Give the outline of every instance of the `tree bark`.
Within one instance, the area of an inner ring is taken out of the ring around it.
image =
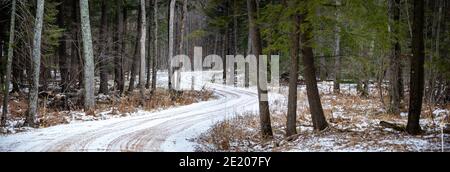
[[[139,70],[140,68],[139,79],[139,87],[140,89],[144,89],[145,83],[145,78],[146,56],[146,38],[147,30],[146,32],[147,27],[146,20],[146,8],[145,1],[147,0],[140,0],[141,15],[140,19],[141,24],[140,37],[140,65]]]
[[[307,94],[310,110],[311,116],[312,114],[312,119],[314,130],[319,131],[326,129],[328,125],[325,118],[322,107],[319,93],[317,85],[316,75],[316,71],[314,63],[314,57],[313,50],[311,46],[312,27],[307,20],[308,16],[307,11],[301,15],[301,24],[302,30],[300,38],[302,45],[301,44],[303,62],[304,68],[304,75],[306,84]]]
[[[169,14],[169,26],[168,32],[169,30],[168,37],[168,58],[167,56],[168,60],[168,87],[170,91],[173,91],[172,78],[173,73],[171,65],[171,60],[174,55],[174,26],[175,14],[175,10],[176,0],[172,0],[170,1]]]
[[[45,0],[37,0],[36,18],[35,22],[34,35],[33,44],[32,59],[32,82],[30,86],[29,104],[29,108],[28,113],[26,120],[26,125],[32,127],[38,127],[37,115],[38,117],[38,101],[39,83],[39,79],[41,60],[41,37],[43,25],[43,20],[44,8]]]
[[[295,29],[293,29],[290,38],[291,38],[290,42],[291,46],[290,52],[291,54],[289,82],[288,108],[287,118],[286,131],[286,136],[288,137],[297,134],[296,126],[297,116],[297,93],[298,71],[298,60],[299,56],[300,26],[300,16],[297,14],[292,17],[293,19],[293,24],[295,25]]]
[[[267,94],[267,90],[262,90],[260,82],[261,78],[266,76],[264,72],[260,72],[261,65],[257,61],[257,66],[258,98],[259,102],[260,120],[262,139],[271,139],[273,136],[271,124],[270,114]],[[257,9],[255,0],[247,0],[247,4],[249,21],[250,32],[250,36],[252,40],[253,52],[256,57],[259,61],[263,60],[259,57],[262,53],[261,39],[259,27],[257,24]]]
[[[422,102],[424,85],[424,58],[425,54],[424,45],[423,33],[424,25],[424,0],[414,0],[413,3],[414,16],[413,23],[413,34],[412,47],[413,55],[411,59],[411,68],[410,77],[411,75],[410,84],[410,97],[409,108],[408,123],[406,129],[406,131],[410,134],[416,135],[421,133],[421,128],[419,123],[422,106]]]
[[[158,18],[158,0],[155,0],[154,9],[154,20],[155,24],[154,29],[155,34],[154,39],[154,48],[155,48],[154,52],[154,56],[152,59],[152,94],[153,94],[156,88],[157,78],[157,62],[158,62],[157,58],[159,57],[158,44]]]
[[[151,76],[152,62],[152,51],[153,53],[152,46],[152,27],[151,29],[152,23],[152,14],[153,16],[151,9],[152,4],[152,0],[149,0],[148,3],[148,7],[149,11],[147,12],[148,14],[148,19],[149,21],[147,29],[148,40],[147,49],[147,56],[146,61],[147,59],[146,77],[146,83],[145,87],[146,89],[150,89],[151,84],[151,80],[152,74]]]
[[[67,91],[68,82],[70,81],[68,75],[69,77],[69,71],[70,59],[67,58],[66,41],[67,38],[65,33],[63,33],[59,41],[58,53],[59,59],[59,66],[61,79],[60,83],[61,91],[63,93]],[[58,9],[57,23],[60,28],[66,28],[64,17],[64,12],[65,2],[64,0],[60,0],[59,2]]]
[[[334,78],[334,92],[335,94],[339,94],[340,92],[340,83],[341,77],[340,79],[341,73],[341,54],[340,48],[341,50],[340,41],[341,41],[340,32],[341,29],[339,25],[340,15],[340,10],[338,9],[341,4],[340,0],[336,0],[336,18],[335,34],[335,58],[335,62],[334,69],[335,67]]]
[[[95,107],[95,96],[94,92],[95,88],[94,76],[95,72],[95,67],[93,55],[92,41],[90,21],[89,12],[89,5],[88,0],[80,0],[81,27],[82,33],[83,43],[84,65],[84,104],[85,112],[92,112]]]
[[[128,91],[131,92],[135,91],[136,76],[140,74],[139,65],[140,67],[140,57],[138,56],[140,53],[140,42],[142,26],[142,22],[138,22],[138,26],[137,31],[138,34],[136,38],[133,56],[132,65],[130,70],[131,70],[130,74],[131,72],[129,87]],[[140,7],[139,9],[138,16],[138,21],[141,21],[142,16],[142,12]]]
[[[401,72],[400,63],[400,58],[401,52],[399,40],[399,30],[398,30],[400,19],[400,0],[396,0],[394,1],[390,1],[391,5],[392,17],[393,21],[393,25],[390,26],[393,28],[393,34],[395,38],[393,44],[393,53],[390,62],[390,78],[389,76],[390,82],[390,87],[389,91],[390,95],[390,101],[388,109],[388,112],[398,116],[400,115],[400,79],[400,70]]]
[[[108,82],[107,59],[106,55],[108,40],[107,36],[108,28],[108,23],[107,4],[110,0],[102,0],[101,5],[101,29],[100,38],[102,43],[101,44],[99,68],[100,72],[100,84],[99,93],[106,94],[110,93],[109,92],[108,87]]]
[[[116,20],[117,24],[116,43],[116,49],[117,53],[115,57],[114,58],[114,69],[115,81],[116,87],[119,92],[119,95],[123,93],[125,85],[124,80],[123,58],[125,52],[124,41],[124,21],[125,23],[124,19],[125,11],[123,8],[123,2],[122,0],[118,0],[117,3],[117,7],[118,11],[117,12],[117,16]]]
[[[2,114],[1,119],[1,126],[5,126],[6,124],[8,109],[9,93],[11,78],[11,72],[14,49],[13,45],[15,40],[15,27],[16,7],[16,0],[12,0],[11,16],[10,27],[10,31],[8,47],[8,53],[7,58],[6,71],[5,76],[6,74],[6,79],[4,83],[5,85]]]

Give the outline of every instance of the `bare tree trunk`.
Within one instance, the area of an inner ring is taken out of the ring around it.
[[[341,50],[340,43],[341,40],[340,35],[340,29],[341,31],[339,24],[336,24],[335,29],[335,62],[334,69],[335,67],[334,78],[334,92],[335,94],[339,94],[340,92],[340,83],[341,77],[340,79],[341,73],[341,55],[340,48]],[[340,13],[339,9],[337,9],[336,14],[336,22],[339,23],[340,17]],[[341,3],[340,0],[336,0],[336,8],[340,8]]]
[[[141,16],[140,20],[141,24],[140,37],[140,64],[139,83],[139,87],[141,90],[145,88],[145,76],[146,56],[146,32],[147,34],[146,28],[147,30],[146,21],[146,8],[145,1],[147,0],[140,0],[141,12]]]
[[[157,78],[157,62],[158,62],[157,58],[159,57],[158,44],[158,18],[158,0],[155,0],[154,9],[154,20],[155,24],[154,29],[155,27],[154,45],[155,49],[154,52],[154,56],[152,62],[152,92],[153,94],[156,88]]]
[[[247,89],[250,85],[250,79],[249,77],[250,73],[249,68],[249,64],[247,63],[245,63],[245,86]],[[250,34],[251,30],[251,28],[249,28],[249,32],[247,46],[247,55],[252,54],[252,42]]]
[[[168,72],[168,86],[169,90],[173,91],[172,78],[173,70],[172,72],[171,63],[171,59],[174,55],[174,26],[175,14],[175,10],[176,0],[172,0],[170,1],[169,14],[169,25],[168,44],[169,48],[168,49]]]
[[[291,47],[290,52],[291,54],[289,82],[288,108],[287,118],[286,131],[286,136],[288,137],[297,134],[296,126],[297,116],[297,93],[298,71],[298,64],[299,52],[300,30],[300,16],[296,14],[292,17],[294,22],[292,22],[295,26],[290,36],[291,40]]]
[[[34,35],[33,44],[32,59],[32,82],[30,86],[29,104],[29,108],[28,113],[26,120],[26,125],[32,127],[38,127],[37,115],[38,117],[38,101],[39,83],[39,79],[41,59],[41,36],[43,25],[43,20],[44,8],[45,0],[37,0],[36,18],[35,22]]]
[[[412,47],[413,55],[411,59],[411,67],[410,92],[410,96],[409,109],[408,122],[406,130],[409,133],[415,135],[421,133],[421,128],[419,123],[422,106],[422,102],[424,85],[424,58],[425,54],[424,45],[423,33],[424,23],[424,0],[414,0],[414,7],[413,34]]]
[[[139,87],[141,98],[141,105],[144,106],[145,104],[146,97],[145,96],[145,81],[146,75],[145,77],[146,71],[145,73],[146,61],[146,38],[147,30],[146,32],[147,27],[146,20],[146,5],[145,0],[140,0],[141,14],[141,20],[138,22],[141,22],[141,28],[140,33],[141,31],[140,38],[140,64],[139,83]]]
[[[92,41],[91,30],[89,15],[89,5],[88,0],[80,0],[81,27],[83,40],[84,64],[84,105],[85,111],[90,113],[94,110],[95,106],[95,93],[94,95],[95,87],[94,77],[95,71],[95,67],[93,55]]]
[[[100,69],[100,84],[99,93],[106,94],[110,93],[109,92],[108,87],[108,83],[107,62],[108,58],[107,60],[106,54],[108,41],[107,35],[108,29],[108,21],[107,6],[108,0],[102,0],[101,5],[101,29],[100,38],[102,42],[100,46],[101,47],[100,58],[99,71]]]
[[[8,110],[9,92],[11,79],[12,59],[13,61],[14,46],[13,46],[15,39],[15,27],[16,7],[16,0],[12,0],[11,16],[10,27],[10,31],[8,49],[7,62],[6,67],[6,71],[5,76],[6,74],[6,79],[4,83],[5,85],[2,114],[1,119],[1,126],[5,126],[6,124]]]
[[[186,31],[185,25],[187,18],[188,6],[188,2],[187,0],[183,0],[183,11],[181,17],[182,18],[181,23],[181,31],[180,36],[179,53],[182,54],[183,54],[183,49],[185,38],[185,29]]]
[[[153,16],[151,9],[152,4],[152,0],[149,0],[148,3],[149,11],[146,13],[148,13],[148,17],[149,23],[147,29],[148,40],[147,49],[147,61],[146,76],[147,78],[145,87],[146,89],[150,89],[151,84],[151,80],[152,58],[152,51],[153,53],[152,46],[152,28],[151,28],[153,20],[152,22],[152,14]]]
[[[252,40],[253,52],[255,56],[256,56],[258,60],[257,65],[257,83],[260,116],[261,133],[263,139],[271,139],[273,136],[271,124],[270,114],[267,94],[267,90],[262,90],[260,82],[261,78],[266,76],[264,72],[260,72],[261,65],[259,63],[262,59],[258,57],[262,54],[261,39],[259,27],[257,24],[257,9],[255,0],[247,0],[247,4],[249,21],[250,32],[250,36]]]
[[[73,83],[74,82],[79,81],[77,87],[77,88],[81,88],[82,80],[80,80],[80,76],[82,76],[81,64],[81,60],[80,45],[81,45],[80,40],[80,25],[79,12],[80,12],[79,8],[79,4],[78,0],[72,0],[72,9],[71,13],[72,21],[72,42],[71,49],[72,47],[71,54],[71,62],[73,63],[71,66],[71,71],[73,71],[69,73],[69,77]]]
[[[322,107],[319,93],[317,85],[316,75],[316,71],[314,63],[314,57],[313,50],[310,44],[312,34],[311,36],[312,29],[309,22],[307,20],[309,14],[305,12],[305,13],[301,15],[301,27],[306,27],[301,29],[302,30],[300,38],[302,43],[302,48],[304,71],[304,75],[306,84],[307,94],[310,110],[312,117],[312,119],[314,130],[320,131],[326,129],[328,125],[325,118]]]
[[[59,41],[58,53],[59,59],[59,66],[61,79],[60,84],[61,88],[61,92],[66,92],[69,80],[69,64],[70,64],[69,60],[71,60],[66,57],[67,55],[66,48],[66,40],[67,38],[65,33],[63,33]],[[60,28],[66,28],[65,22],[64,19],[64,12],[65,2],[67,1],[61,0],[59,1],[58,10],[57,23]]]
[[[400,0],[396,0],[394,1],[390,1],[391,5],[392,14],[393,22],[393,29],[395,40],[393,43],[393,54],[390,61],[390,90],[389,88],[390,96],[390,101],[388,109],[388,112],[398,116],[400,115],[400,99],[401,101],[400,94],[400,87],[401,83],[400,81],[401,73],[400,61],[401,49],[398,36],[399,33],[398,26],[400,18]]]
[[[233,36],[234,40],[233,41],[234,47],[234,51],[235,55],[239,54],[238,49],[238,20],[237,22],[238,17],[237,14],[238,16],[238,11],[237,0],[234,0],[233,3]]]
[[[128,91],[131,92],[132,92],[135,90],[136,74],[137,76],[140,72],[139,68],[140,64],[140,57],[137,55],[140,54],[140,41],[142,29],[142,22],[138,22],[138,26],[137,31],[138,34],[136,38],[134,50],[132,63],[131,68],[131,72],[129,87]],[[138,21],[141,21],[142,16],[142,12],[140,8],[138,14]]]
[[[117,10],[118,8],[117,15],[117,23],[116,44],[116,49],[117,53],[115,57],[114,58],[114,69],[115,81],[116,87],[119,92],[119,95],[123,93],[125,85],[124,80],[123,58],[125,52],[125,48],[124,46],[125,44],[123,35],[124,33],[124,15],[125,11],[123,8],[123,2],[122,0],[118,0],[117,3]]]

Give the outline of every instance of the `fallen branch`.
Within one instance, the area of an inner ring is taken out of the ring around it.
[[[388,128],[393,129],[397,131],[403,132],[405,131],[405,127],[401,125],[396,124],[387,122],[385,121],[381,121],[380,124],[380,126],[385,127],[383,128]]]

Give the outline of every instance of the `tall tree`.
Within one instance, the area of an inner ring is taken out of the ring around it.
[[[139,88],[144,89],[145,87],[145,83],[146,75],[145,77],[146,58],[146,36],[147,30],[146,32],[147,27],[146,20],[146,5],[145,1],[147,0],[140,0],[140,8],[141,12],[140,15],[141,15],[140,19],[142,20],[138,21],[141,23],[140,38],[139,44],[140,46],[140,65],[139,70],[140,68],[139,79]]]
[[[317,85],[316,75],[316,71],[314,63],[314,56],[313,52],[311,39],[312,35],[312,27],[308,17],[309,14],[306,9],[301,15],[301,24],[300,26],[302,31],[300,37],[302,45],[301,46],[302,55],[304,68],[304,76],[306,84],[307,94],[309,104],[310,112],[312,116],[312,119],[314,130],[320,131],[326,129],[328,125],[326,121],[321,103],[320,97]],[[304,2],[309,3],[306,1],[302,1]]]
[[[141,60],[139,55],[140,53],[140,43],[142,28],[142,22],[140,22],[142,17],[142,11],[140,7],[138,11],[137,33],[134,50],[132,64],[130,69],[131,71],[130,81],[128,90],[129,92],[133,92],[135,88],[136,76],[137,75],[139,75],[140,71],[139,69]]]
[[[125,51],[124,30],[125,29],[124,24],[126,22],[124,18],[126,14],[125,15],[126,11],[124,7],[123,9],[123,0],[117,0],[116,2],[117,8],[116,15],[116,24],[117,22],[116,30],[117,28],[116,35],[116,45],[116,52],[117,52],[114,58],[114,78],[117,90],[119,91],[119,94],[122,94],[125,88],[125,83],[123,64],[123,58]]]
[[[389,76],[390,88],[389,90],[390,94],[390,101],[388,109],[389,112],[396,115],[400,115],[400,103],[401,97],[400,99],[401,71],[400,59],[401,53],[401,48],[399,38],[399,33],[400,11],[400,0],[394,0],[390,2],[391,9],[391,13],[393,23],[390,28],[393,28],[394,41],[392,42],[393,46],[393,52],[392,56],[390,60],[390,78]]]
[[[257,9],[255,0],[247,0],[248,15],[249,21],[250,34],[250,38],[252,41],[252,46],[253,54],[258,58],[257,67],[257,85],[259,105],[260,118],[261,132],[263,139],[269,139],[273,137],[273,134],[271,124],[270,114],[268,101],[267,96],[267,90],[262,90],[261,86],[260,81],[262,77],[267,77],[265,73],[260,71],[261,66],[259,61],[264,60],[259,57],[262,53],[262,49],[260,31],[259,27],[257,23],[258,18],[257,17]]]
[[[58,54],[59,62],[60,73],[61,79],[60,84],[62,92],[66,92],[69,82],[69,64],[70,66],[69,58],[67,58],[67,49],[66,42],[67,38],[65,33],[63,33],[59,40]],[[59,28],[66,28],[65,21],[65,15],[64,17],[65,12],[64,8],[66,3],[66,1],[62,0],[59,1],[58,10],[57,22]]]
[[[158,0],[155,0],[154,9],[154,29],[154,55],[152,59],[152,85],[151,87],[152,93],[154,92],[156,88],[157,76],[157,60],[159,56],[158,45],[158,22],[159,18],[158,13]]]
[[[172,80],[173,70],[172,72],[171,62],[171,58],[173,57],[175,49],[174,48],[174,26],[175,14],[176,0],[172,0],[170,1],[169,14],[169,23],[168,28],[169,26],[168,33],[168,52],[168,67],[169,65],[168,74],[168,86],[169,90],[173,90]]]
[[[102,0],[101,5],[101,31],[100,35],[101,43],[100,48],[101,46],[100,53],[100,60],[99,64],[100,78],[100,84],[99,93],[106,94],[110,93],[109,92],[108,87],[108,72],[107,68],[108,62],[107,54],[108,38],[108,20],[107,7],[109,0]]]
[[[297,116],[297,93],[298,71],[299,45],[300,37],[300,17],[297,13],[292,16],[292,22],[295,26],[290,36],[290,42],[291,46],[290,53],[291,58],[290,63],[289,87],[288,104],[287,122],[286,127],[286,135],[289,136],[297,134],[296,126]]]
[[[152,7],[153,1],[151,0],[149,0],[148,4],[149,8],[148,14],[148,18],[149,22],[147,30],[148,35],[147,54],[147,66],[146,71],[147,75],[146,76],[147,78],[145,87],[146,89],[150,89],[151,83],[151,73],[152,65],[151,67],[152,61],[152,55],[153,57],[152,50],[152,41],[153,37],[152,32],[152,16],[153,15],[151,11],[152,10],[151,5]]]
[[[95,107],[95,96],[94,92],[95,88],[94,76],[95,72],[95,67],[93,55],[92,41],[90,21],[89,12],[89,4],[88,0],[80,0],[81,27],[83,43],[84,70],[84,107],[86,112],[92,112]]]
[[[37,0],[36,17],[34,31],[33,47],[32,54],[32,80],[30,88],[29,97],[29,107],[28,114],[26,120],[26,126],[37,127],[38,103],[39,81],[40,68],[41,62],[41,40],[43,24],[43,20],[44,8],[45,0]]]
[[[412,48],[413,56],[411,57],[410,86],[410,95],[409,110],[408,121],[406,129],[407,132],[414,135],[420,134],[421,128],[419,123],[422,106],[422,102],[424,85],[424,56],[425,56],[423,32],[424,26],[424,0],[414,0],[413,3],[414,16],[413,19],[413,31]]]
[[[185,39],[186,22],[187,18],[188,8],[188,2],[187,0],[183,0],[183,9],[181,17],[181,30],[180,37],[179,52],[181,54],[183,54],[183,50]]]
[[[16,7],[16,0],[12,0],[11,16],[9,38],[8,51],[6,68],[6,72],[5,74],[6,76],[4,93],[3,106],[1,120],[1,126],[5,126],[6,124],[8,109],[9,93],[11,77],[12,60],[14,51],[14,46],[13,46],[15,39],[15,27]]]
[[[341,77],[340,79],[341,73],[341,37],[340,35],[341,29],[339,25],[340,15],[340,11],[339,9],[341,4],[340,0],[336,0],[336,11],[335,15],[336,19],[335,32],[335,53],[334,51],[335,56],[335,60],[334,71],[335,69],[334,76],[334,93],[340,93],[340,83]]]

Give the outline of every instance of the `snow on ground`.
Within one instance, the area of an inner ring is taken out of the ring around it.
[[[257,111],[257,95],[248,89],[240,89],[207,82],[203,85],[196,85],[195,88],[198,89],[206,87],[213,90],[218,99],[165,110],[157,112],[151,112],[139,111],[132,115],[124,117],[98,121],[79,122],[40,129],[33,129],[29,131],[20,133],[0,136],[0,151],[194,151],[195,142],[190,141],[201,133],[206,132],[214,123],[232,117],[241,111]],[[158,80],[158,86],[167,81],[167,76],[165,72],[161,72],[160,80]],[[181,85],[181,86],[190,88],[190,83]],[[102,116],[107,115],[109,112],[104,112],[99,114]],[[183,80],[190,80],[190,77],[182,77]],[[78,114],[82,120],[84,115]]]
[[[330,151],[347,152],[353,152],[406,151],[450,151],[450,135],[441,133],[442,128],[448,120],[450,109],[435,107],[432,116],[423,115],[420,123],[425,133],[419,136],[411,136],[404,133],[381,127],[379,122],[386,121],[401,125],[405,125],[407,121],[407,112],[403,112],[399,118],[388,115],[382,107],[381,103],[377,97],[362,98],[356,94],[356,84],[341,84],[342,95],[332,94],[333,82],[322,82],[318,84],[325,115],[330,126],[327,130],[319,133],[313,131],[309,112],[305,86],[298,86],[298,129],[299,134],[294,137],[293,141],[287,141],[285,137],[285,130],[288,88],[281,86],[279,94],[275,93],[270,94],[272,100],[270,101],[272,124],[275,138],[270,142],[261,142],[259,135],[259,116],[255,113],[240,112],[241,116],[219,123],[195,140],[199,143],[196,151],[287,151],[298,152],[311,151],[326,152]],[[371,85],[370,95],[378,95],[377,90]],[[430,113],[425,110],[423,114]]]
[[[290,142],[284,139],[285,113],[287,109],[287,88],[283,87],[269,93],[269,101],[271,108],[275,138],[273,142],[263,143],[259,142],[259,125],[257,113],[258,105],[256,87],[244,88],[238,88],[230,86],[223,86],[220,78],[212,79],[212,76],[221,72],[192,72],[181,75],[181,89],[192,89],[192,76],[194,76],[194,89],[198,90],[206,88],[213,91],[217,99],[185,106],[150,112],[140,110],[121,116],[110,116],[111,110],[99,113],[96,117],[88,116],[80,112],[73,112],[68,120],[69,124],[40,129],[25,128],[21,133],[5,135],[0,135],[0,151],[151,151],[222,151],[226,150],[237,151],[429,151],[450,150],[450,143],[448,135],[440,135],[440,127],[449,115],[449,109],[434,109],[432,118],[425,118],[421,120],[421,125],[427,132],[421,136],[410,136],[392,130],[379,127],[379,121],[386,120],[400,124],[405,124],[407,114],[403,113],[401,118],[393,118],[385,116],[378,100],[357,98],[356,93],[356,84],[341,84],[341,90],[345,96],[339,96],[332,94],[332,82],[324,82],[319,85],[324,110],[331,127],[322,133],[312,132],[308,110],[308,104],[304,86],[299,86],[298,104],[299,118],[299,134],[295,140]],[[215,124],[223,124],[223,120],[229,122],[225,127],[236,124],[241,129],[224,136],[227,140],[238,135],[241,139],[237,141],[230,140],[225,145],[227,149],[219,149],[214,145],[206,145],[209,149],[199,149],[206,144],[198,141],[200,136],[209,133]],[[159,72],[157,87],[167,88],[167,72]],[[21,125],[22,121],[11,121],[9,126]],[[372,86],[370,91],[372,95],[377,91]],[[106,98],[100,94],[99,99]]]

